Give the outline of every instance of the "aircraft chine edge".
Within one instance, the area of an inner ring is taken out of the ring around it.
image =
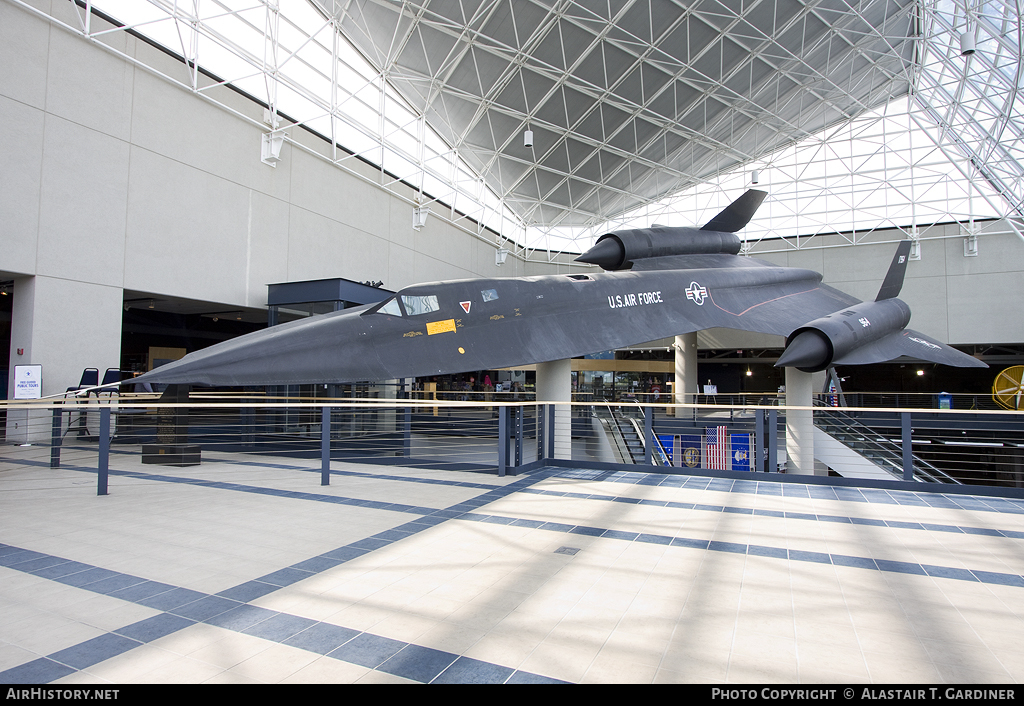
[[[857,365],[882,362],[905,356],[960,367],[987,367],[981,361],[907,327],[911,309],[898,298],[909,258],[909,240],[901,243],[876,300],[866,303],[822,283],[820,274],[810,270],[784,267],[739,255],[740,241],[734,232],[744,227],[765,197],[764,191],[749,190],[701,228],[665,227],[616,231],[604,235],[576,261],[599,265],[602,272],[512,278],[485,278],[426,283],[407,287],[380,303],[316,316],[249,334],[190,354],[137,379],[150,382],[220,386],[335,383],[416,377],[519,366],[569,358],[719,326],[787,337],[786,348],[777,365],[815,372],[832,365]]]

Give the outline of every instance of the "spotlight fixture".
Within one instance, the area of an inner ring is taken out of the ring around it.
[[[413,228],[418,231],[422,229],[426,223],[427,217],[430,211],[429,207],[415,207],[413,215]]]
[[[500,267],[504,264],[506,260],[509,253],[508,249],[502,248],[498,248],[495,253],[495,265]]]
[[[261,161],[266,164],[276,168],[276,164],[280,159],[281,152],[285,136],[283,132],[272,132],[262,134],[261,151]]]
[[[923,369],[918,369],[916,372],[917,376],[922,376],[925,374]]]
[[[532,148],[534,144],[534,138],[532,130],[527,129],[524,133],[524,146],[528,148]]]
[[[962,56],[969,56],[976,52],[976,36],[974,31],[969,29],[960,34],[960,47]]]
[[[751,184],[755,185],[759,183],[759,170],[752,170],[751,175]]]

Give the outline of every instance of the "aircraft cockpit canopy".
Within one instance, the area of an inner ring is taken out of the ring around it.
[[[368,310],[365,314],[382,314],[397,317],[422,315],[440,310],[437,295],[396,295],[375,308]]]

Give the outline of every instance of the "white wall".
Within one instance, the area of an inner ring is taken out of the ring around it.
[[[978,237],[978,256],[964,256],[964,237],[959,224],[937,225],[921,231],[920,259],[909,263],[900,297],[910,305],[912,312],[910,327],[952,344],[1024,343],[1024,318],[1019,313],[1024,305],[1024,242],[1002,222],[979,224],[985,228]],[[848,247],[838,247],[843,241],[839,236],[818,236],[811,240],[812,248],[786,252],[762,252],[779,247],[779,241],[765,241],[753,249],[752,256],[782,265],[811,269],[822,273],[825,283],[864,300],[874,299],[896,250],[895,241],[904,237],[897,230],[882,230],[872,234],[867,242]]]
[[[288,143],[275,169],[260,161],[261,128],[21,8],[0,2],[0,148],[5,168],[0,171],[0,278],[13,278],[22,304],[14,314],[11,366],[28,362],[44,364],[44,394],[56,394],[77,383],[83,368],[119,366],[122,289],[223,304],[225,308],[265,306],[268,283],[324,278],[382,281],[389,290],[428,280],[553,272],[555,265],[509,261],[501,269],[494,264],[494,246],[432,215],[421,232],[412,230],[412,204]],[[115,31],[103,41],[168,75],[183,77],[187,69],[171,57],[123,33]],[[263,107],[220,87],[217,99],[255,119],[262,119]],[[36,0],[36,6],[74,27],[79,23],[69,0]],[[295,126],[289,137],[324,154],[330,145]],[[353,168],[378,181],[381,172],[356,161]]]

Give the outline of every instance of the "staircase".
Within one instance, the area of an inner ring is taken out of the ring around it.
[[[902,480],[903,476],[903,458],[901,445],[888,440],[872,428],[864,424],[841,409],[816,402],[814,417],[815,426],[834,440],[870,463],[890,476]],[[960,484],[957,480],[940,469],[915,455],[912,459],[914,479],[928,482]],[[819,445],[815,443],[816,452]]]

